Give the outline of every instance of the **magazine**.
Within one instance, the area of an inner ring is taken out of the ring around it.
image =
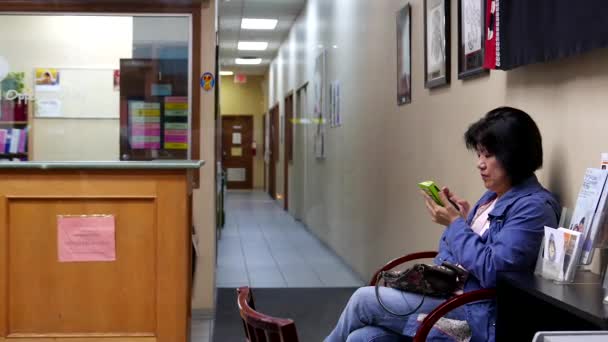
[[[559,280],[563,279],[564,272],[563,269],[563,262],[564,258],[563,253],[563,248],[559,247],[564,245],[563,237],[564,235],[560,232],[557,229],[545,226],[544,244],[543,249],[541,274],[544,278]]]
[[[545,227],[545,232],[542,261],[542,267],[541,276],[559,281],[572,281],[576,273],[577,261],[582,250],[582,244],[581,233],[564,228],[557,229],[549,227]]]
[[[560,228],[557,230],[563,234],[563,254],[564,258],[563,265],[563,272],[564,272],[562,280],[567,281],[572,281],[574,278],[580,257],[583,250],[583,241],[581,233],[563,228]]]
[[[593,255],[594,242],[598,235],[599,227],[603,226],[606,220],[604,215],[608,193],[608,189],[605,189],[606,181],[608,174],[608,170],[589,168],[586,171],[582,186],[578,195],[575,208],[570,222],[569,229],[578,232],[582,233],[583,247],[580,263],[586,265],[590,263]]]

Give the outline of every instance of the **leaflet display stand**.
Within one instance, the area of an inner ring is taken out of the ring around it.
[[[601,284],[601,287],[605,290],[607,295],[603,297],[603,304],[608,304],[608,220],[604,219],[608,212],[602,212],[601,214],[589,215],[590,220],[587,222],[591,225],[591,220],[599,219],[604,224],[598,228],[595,233],[593,245],[587,259],[588,263],[578,265],[575,272],[568,278],[561,280],[555,280],[552,276],[556,273],[551,268],[543,258],[544,248],[546,241],[543,240],[538,256],[535,274],[547,279],[552,279],[554,284],[558,285],[583,284],[591,285],[596,284],[596,279],[591,284],[586,274],[591,272],[587,266],[591,265],[591,261],[595,258],[599,258],[599,261],[601,273],[599,278],[597,284]],[[569,211],[567,208],[563,208],[559,227],[567,227],[566,222],[570,222]],[[589,247],[584,245],[584,235],[582,245],[583,251],[579,257],[580,259]]]

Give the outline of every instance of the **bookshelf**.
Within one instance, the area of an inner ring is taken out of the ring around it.
[[[25,107],[26,115],[27,120],[6,120],[5,118],[13,116],[3,113],[0,117],[0,161],[13,161],[16,159],[23,161],[32,160],[32,125],[31,121],[32,115],[33,102],[30,101]],[[10,147],[11,145],[10,140],[13,136],[13,130],[18,130],[18,134],[19,140],[23,139],[23,142],[17,142],[12,151]]]

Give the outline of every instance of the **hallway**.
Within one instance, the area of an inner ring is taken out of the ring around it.
[[[218,255],[216,279],[217,287],[237,287],[247,285],[253,287],[336,287],[363,286],[363,281],[348,266],[325,245],[316,238],[302,223],[295,220],[263,191],[228,191],[226,198],[226,223],[218,243]]]

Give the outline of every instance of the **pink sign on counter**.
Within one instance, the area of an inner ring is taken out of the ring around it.
[[[115,219],[113,215],[97,215],[95,216],[58,216],[57,220],[58,232],[58,254],[60,262],[81,262],[104,261],[116,261],[115,233]]]

